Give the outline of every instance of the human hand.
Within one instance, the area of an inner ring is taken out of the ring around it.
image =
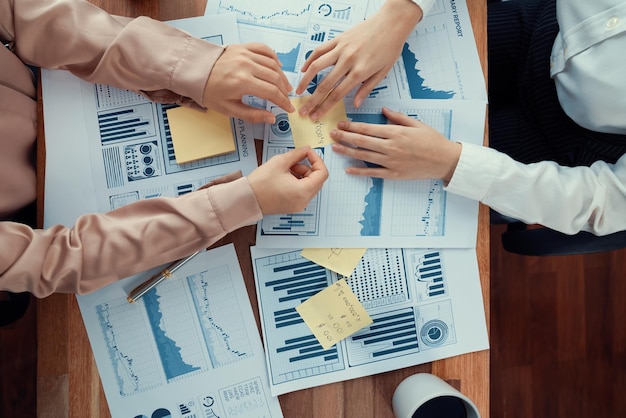
[[[378,12],[371,17],[315,49],[305,62],[301,70],[305,73],[297,87],[296,94],[302,94],[316,74],[325,68],[335,65],[307,101],[298,111],[301,116],[310,115],[313,120],[319,119],[358,84],[362,83],[354,98],[354,106],[358,108],[370,92],[387,74],[400,55],[405,41],[411,31],[422,18],[422,9],[409,0],[387,0]]]
[[[295,110],[290,101],[288,95],[292,88],[282,69],[281,64],[273,50],[267,45],[260,43],[241,44],[229,45],[215,63],[205,88],[203,106],[212,109],[229,116],[243,119],[255,123],[275,123],[275,117],[271,112],[244,104],[241,96],[250,95],[271,101],[290,113]]]
[[[322,159],[310,147],[306,146],[292,150],[286,153],[274,156],[256,169],[249,175],[248,179],[257,199],[259,205],[264,215],[275,214],[296,213],[304,210],[311,199],[318,193],[328,176],[328,171]],[[309,160],[310,166],[301,162],[305,158]]]
[[[345,170],[348,174],[393,179],[412,179],[439,178],[447,182],[451,179],[459,159],[461,151],[461,144],[449,140],[433,128],[402,113],[383,108],[383,113],[393,124],[374,124],[354,122],[341,122],[336,130],[332,130],[330,136],[337,142],[331,146],[335,152],[360,160],[375,164],[380,167],[349,167]]]

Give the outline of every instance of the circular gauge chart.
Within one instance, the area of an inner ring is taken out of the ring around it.
[[[437,347],[443,345],[447,339],[449,334],[449,329],[446,323],[438,319],[434,319],[429,321],[424,324],[420,331],[420,338],[424,344],[430,347]]]

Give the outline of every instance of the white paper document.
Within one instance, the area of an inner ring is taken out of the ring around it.
[[[176,163],[166,110],[177,105],[157,104],[133,92],[104,85],[87,83],[65,71],[42,70],[42,80],[46,143],[46,164],[45,227],[57,224],[72,225],[78,216],[88,213],[109,211],[141,199],[162,196],[174,197],[191,192],[214,178],[239,170],[246,175],[258,167],[251,124],[231,117],[231,126],[236,145],[235,152],[182,164]],[[233,14],[218,16],[200,17],[168,22],[215,44],[238,43],[237,23]],[[207,142],[211,139],[208,131]]]
[[[444,192],[442,180],[385,180],[378,178],[349,175],[344,172],[347,166],[365,166],[364,162],[336,154],[328,147],[315,149],[323,159],[329,171],[329,178],[318,195],[299,213],[266,216],[258,223],[256,244],[261,247],[286,248],[364,248],[405,247],[470,248],[476,245],[478,202]],[[484,133],[485,103],[481,101],[463,100],[386,100],[384,105],[428,124],[454,140],[482,144]],[[359,109],[347,107],[347,118],[356,121],[386,124],[379,101],[368,99]],[[282,134],[272,134],[264,141],[263,162],[294,147],[291,133]]]
[[[258,225],[256,242],[259,247],[284,248],[424,247],[447,248],[470,248],[475,246],[476,238],[478,203],[445,192],[441,180],[403,181],[388,181],[376,178],[364,178],[344,174],[345,167],[365,164],[336,154],[328,147],[316,149],[330,170],[330,177],[320,192],[302,212],[265,217]],[[384,80],[375,87],[359,109],[353,107],[354,90],[344,100],[347,116],[350,120],[383,124],[387,123],[380,110],[384,106],[402,112],[428,124],[452,140],[478,144],[483,144],[487,94],[468,11],[464,1],[437,1],[405,41],[400,57]],[[223,0],[207,5],[207,12],[235,11],[241,34],[246,33],[242,28],[259,28],[291,33],[291,58],[283,62],[296,62],[282,69],[296,82],[300,79],[299,69],[308,55],[317,47],[359,23],[366,16],[370,16],[380,8],[385,0],[371,0],[367,2],[294,2],[287,5],[273,1],[268,10],[242,0]],[[269,101],[265,107],[276,116],[276,123],[265,126],[262,162],[294,147],[288,114],[282,109]],[[332,67],[328,67],[315,76],[303,95],[312,94]],[[278,52],[285,49],[278,40],[269,37],[264,40]]]
[[[278,400],[270,395],[262,345],[234,249],[229,246],[198,255],[176,273],[176,279],[169,279],[133,305],[126,300],[130,290],[160,270],[162,266],[115,283],[91,294],[77,298],[113,417],[282,417]],[[236,152],[180,165],[175,162],[166,111],[171,106],[154,103],[132,92],[82,81],[65,71],[42,70],[42,80],[46,142],[45,227],[57,224],[72,225],[78,217],[86,213],[105,212],[136,200],[159,196],[178,196],[192,191],[216,177],[239,170],[248,175],[258,165],[251,126],[240,119],[230,119],[236,143]],[[168,22],[215,43],[238,43],[238,34],[234,14]]]
[[[144,277],[117,282],[91,294],[78,297],[80,307],[112,417],[213,417],[234,418],[283,417],[278,400],[271,395],[262,345],[234,247],[230,244],[197,255],[167,279],[133,304],[127,301],[128,291],[160,269],[144,273]]]
[[[347,282],[374,322],[325,351],[295,309],[301,303],[343,277],[314,263],[300,255],[300,250],[251,247],[251,251],[272,394],[276,395],[316,386],[394,370],[466,353],[487,349],[489,345],[476,257],[474,249],[369,249]]]
[[[282,65],[282,70],[294,88],[301,78],[300,68],[306,57],[312,51],[308,49],[310,35],[315,37],[314,45],[333,37],[364,19],[366,14],[367,1],[359,0],[347,0],[340,3],[331,3],[324,0],[313,1],[309,0],[291,0],[287,2],[280,0],[249,1],[245,0],[208,0],[204,14],[234,13],[237,18],[240,39],[242,43],[261,42],[271,47],[277,55]],[[254,96],[247,96],[243,98],[249,105],[260,108],[266,108],[267,101]],[[255,138],[264,138],[266,128],[265,124],[254,124]],[[319,31],[322,26],[329,27],[328,33],[312,35],[309,32]]]
[[[432,8],[416,26],[405,42],[400,57],[383,81],[371,91],[370,98],[383,99],[423,99],[487,100],[487,93],[469,14],[465,0],[436,0]],[[385,0],[369,0],[368,15],[378,10]],[[354,93],[347,96],[354,98]]]
[[[329,39],[362,21],[366,15],[367,1],[357,0],[345,0],[339,3],[322,0],[291,0],[287,2],[280,0],[266,0],[262,2],[253,2],[246,0],[209,0],[206,5],[205,14],[211,14],[234,13],[237,18],[241,42],[261,42],[270,46],[276,53],[282,65],[283,71],[294,87],[299,80],[301,75],[300,68],[310,50],[305,47],[309,44],[310,32],[323,26],[331,26],[333,32],[324,35],[318,34],[315,41],[318,45],[321,41]]]

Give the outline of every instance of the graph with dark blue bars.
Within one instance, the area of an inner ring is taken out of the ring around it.
[[[300,250],[254,259],[257,289],[259,293],[261,319],[263,323],[265,343],[269,358],[272,384],[276,384],[345,369],[341,353],[341,347],[337,345],[324,350],[294,308],[328,286],[332,280],[330,271],[300,256]]]
[[[279,234],[280,235],[315,235],[318,233],[317,226],[318,219],[317,214],[317,201],[311,201],[302,212],[271,216],[271,219],[264,219],[262,225],[262,233],[265,235]]]
[[[419,332],[413,306],[404,309],[388,311],[380,314],[371,315],[373,323],[348,338],[346,344],[350,366],[355,366],[419,352]]]
[[[403,249],[369,248],[366,252],[348,280],[351,289],[363,306],[367,309],[383,308],[405,302],[409,299],[409,295]]]
[[[121,142],[142,140],[155,137],[157,132],[152,103],[144,103],[131,106],[102,110],[97,111],[98,127],[102,145],[107,145]],[[113,87],[105,86],[109,91],[113,91]]]
[[[261,221],[261,235],[286,235],[315,236],[319,234],[319,221],[320,199],[318,194],[311,199],[303,211],[295,213],[272,215],[265,216]],[[291,148],[282,147],[267,147],[267,154],[266,159],[270,159],[273,155],[279,155],[288,151]],[[322,149],[315,149],[315,152],[323,158],[324,153]]]
[[[418,296],[419,300],[426,300],[437,297],[443,296],[447,294],[447,286],[442,259],[442,255],[440,251],[431,251],[420,254],[414,254],[412,258],[415,265],[414,279],[418,290]]]

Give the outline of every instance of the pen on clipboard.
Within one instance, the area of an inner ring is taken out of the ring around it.
[[[149,291],[166,279],[172,276],[174,272],[185,264],[195,256],[201,252],[196,250],[196,252],[187,257],[174,262],[160,272],[154,275],[144,282],[132,290],[127,298],[128,302],[133,303],[137,301]]]

